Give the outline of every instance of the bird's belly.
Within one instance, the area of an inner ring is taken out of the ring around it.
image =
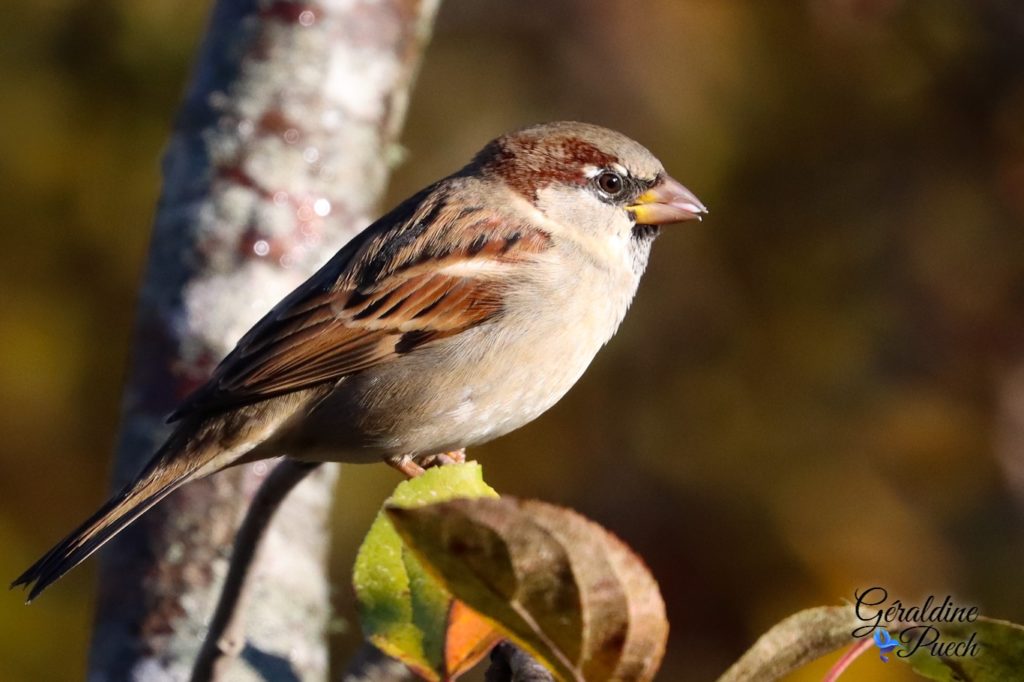
[[[492,440],[529,422],[554,405],[580,377],[601,345],[571,332],[543,340],[524,338],[509,340],[496,338],[483,326],[478,333],[463,333],[457,346],[441,344],[422,353],[389,363],[349,378],[309,416],[323,426],[317,429],[319,458],[372,459],[396,454],[424,455],[453,450]]]
[[[549,301],[561,314],[494,320],[346,378],[306,417],[299,431],[317,436],[291,446],[294,456],[339,461],[369,461],[393,455],[428,455],[478,444],[499,437],[528,423],[554,405],[573,386],[620,323],[633,292],[621,301],[612,296],[580,298],[567,286],[547,295],[562,299]]]
[[[453,449],[485,442],[514,430],[534,420],[563,397],[582,375],[601,346],[601,342],[569,330],[561,330],[558,334],[542,339],[526,339],[495,351],[495,357],[483,358],[472,367],[453,372],[448,375],[440,392],[434,391],[433,398],[425,407],[429,417],[421,425],[411,424],[409,431],[414,434],[410,446],[422,437],[422,442],[435,441],[426,449],[432,451]],[[434,429],[428,424],[432,421],[445,426],[441,439],[430,439]]]

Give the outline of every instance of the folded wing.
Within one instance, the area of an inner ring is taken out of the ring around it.
[[[170,417],[172,421],[196,412],[215,412],[329,382],[394,359],[441,338],[457,334],[501,314],[508,268],[551,247],[548,234],[474,208],[457,208],[447,200],[443,185],[417,195],[366,230],[252,328],[218,367],[211,378]]]

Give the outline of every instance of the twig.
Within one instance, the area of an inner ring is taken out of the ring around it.
[[[242,614],[247,601],[250,569],[264,533],[279,506],[291,490],[320,464],[285,459],[276,466],[256,492],[236,537],[227,575],[205,639],[192,672],[192,682],[205,682],[222,678],[226,669],[244,648],[245,638]]]
[[[856,617],[852,606],[834,606],[809,609],[790,616],[774,626],[766,633],[731,667],[719,678],[718,682],[770,682],[781,678],[792,671],[819,657],[850,643],[853,630],[864,623]]]
[[[822,682],[836,682],[842,673],[862,654],[873,645],[873,639],[870,637],[865,637],[855,644],[836,662],[823,679]]]
[[[510,642],[506,641],[498,644],[491,652],[491,663],[486,673],[485,682],[554,682],[554,678],[550,672],[527,653]]]

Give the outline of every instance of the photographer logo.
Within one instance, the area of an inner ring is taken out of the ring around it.
[[[888,662],[888,656],[893,653],[900,658],[908,658],[920,652],[926,652],[933,656],[946,658],[976,656],[980,648],[975,632],[971,632],[967,639],[943,639],[941,631],[942,623],[974,623],[978,617],[978,608],[956,605],[951,596],[947,595],[940,601],[934,596],[929,596],[919,605],[905,605],[899,598],[890,601],[888,591],[882,587],[876,586],[855,593],[855,615],[865,624],[854,629],[851,636],[858,639],[871,636],[879,650],[881,661]]]

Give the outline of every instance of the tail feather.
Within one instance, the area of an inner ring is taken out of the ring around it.
[[[119,492],[73,532],[61,541],[13,582],[10,587],[24,586],[29,588],[26,604],[34,599],[49,586],[82,562],[141,515],[173,491],[196,476],[198,472],[194,469],[177,466],[158,453],[138,478]]]

